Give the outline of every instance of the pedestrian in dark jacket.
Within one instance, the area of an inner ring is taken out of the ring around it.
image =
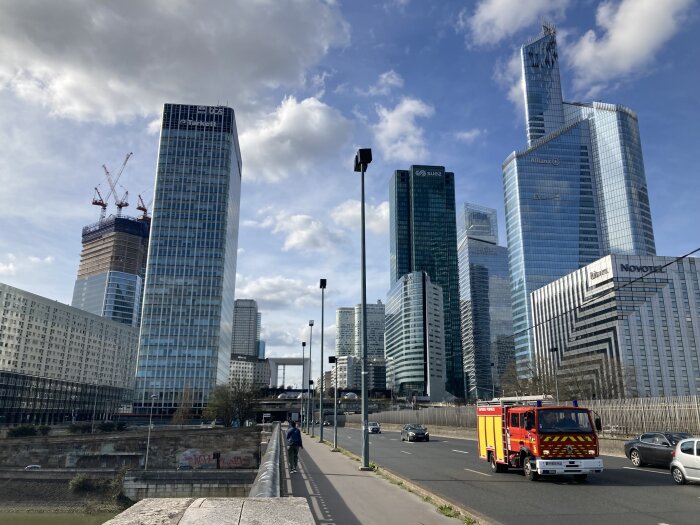
[[[288,447],[288,456],[289,468],[291,473],[296,473],[297,471],[298,457],[299,449],[303,447],[301,434],[300,430],[296,426],[296,422],[291,420],[290,426],[286,434],[286,438]]]

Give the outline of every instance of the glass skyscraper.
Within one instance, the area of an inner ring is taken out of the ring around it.
[[[157,169],[138,358],[134,411],[147,411],[153,402],[162,412],[173,412],[181,403],[190,405],[195,412],[201,410],[211,389],[228,381],[231,350],[241,182],[241,159],[234,113],[229,107],[166,104],[164,108]]]
[[[454,173],[446,172],[443,166],[423,166],[413,165],[409,171],[397,170],[392,177],[390,185],[390,273],[392,285],[408,273],[424,271],[429,275],[431,281],[442,288],[444,313],[446,386],[447,391],[460,398],[463,394],[464,383],[460,327],[459,300],[459,275],[458,271]]]
[[[507,248],[498,245],[497,210],[465,202],[458,225],[458,250],[460,285],[460,305],[463,358],[467,396],[472,399],[480,398],[486,399],[499,394],[498,379],[508,368],[514,366],[512,313]]]
[[[503,175],[517,370],[521,378],[533,374],[531,320],[529,293],[608,254],[655,255],[655,247],[637,119],[634,112],[622,106],[600,103],[563,103],[555,29],[546,23],[541,34],[527,42],[521,49],[528,145],[525,149],[513,153],[503,162]]]

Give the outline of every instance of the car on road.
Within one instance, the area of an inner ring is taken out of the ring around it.
[[[180,471],[189,470],[193,470],[193,468],[191,465],[187,464],[180,464],[182,465],[178,465],[177,470]]]
[[[700,482],[700,438],[697,437],[680,440],[674,449],[673,458],[671,462],[671,472],[674,482],[678,484],[684,484],[688,481],[693,481]]]
[[[42,468],[41,466],[36,464],[31,464],[33,465],[28,465],[23,469],[26,470],[38,470]]]
[[[649,432],[637,436],[624,444],[624,451],[627,458],[631,461],[634,466],[639,467],[647,465],[659,466],[668,468],[670,465],[674,448],[681,440],[692,437],[690,434],[679,432]]]
[[[356,393],[350,392],[348,392],[342,396],[342,399],[347,400],[355,400],[359,399],[359,397]]]
[[[429,434],[426,428],[419,424],[407,424],[402,427],[401,432],[401,441],[406,440],[410,442],[415,441],[429,441]]]
[[[378,434],[381,433],[381,427],[379,423],[377,422],[369,422],[368,425],[368,432],[370,433],[374,433]]]

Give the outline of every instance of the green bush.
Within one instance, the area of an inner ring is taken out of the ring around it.
[[[10,428],[7,433],[7,437],[14,437],[37,436],[37,427],[33,425],[22,425],[16,427]]]
[[[42,425],[38,427],[38,432],[43,436],[44,436],[48,435],[51,431],[51,427],[47,425]]]
[[[127,424],[124,422],[118,422],[116,425],[116,430],[119,431],[125,431],[127,427]]]
[[[104,421],[106,422],[101,422],[98,426],[98,430],[102,432],[112,432],[114,431],[116,426],[114,422],[108,421]]]
[[[78,474],[73,477],[69,483],[69,488],[71,492],[91,492],[95,491],[97,487],[95,481],[84,474]]]

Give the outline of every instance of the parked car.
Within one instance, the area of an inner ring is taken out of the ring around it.
[[[28,465],[23,469],[26,470],[37,470],[42,468],[41,466],[36,464],[31,464],[33,465]]]
[[[681,440],[692,437],[690,434],[679,432],[652,432],[642,434],[625,443],[624,448],[625,454],[636,467],[647,465],[654,465],[668,468],[670,465],[674,448]]]
[[[688,481],[695,481],[700,482],[700,438],[695,437],[681,440],[675,447],[671,464],[671,472],[674,482],[678,484],[684,484]]]
[[[429,441],[429,434],[426,428],[419,424],[407,424],[402,427],[401,432],[401,439],[402,441],[406,440],[410,442],[415,441]]]
[[[178,465],[177,469],[178,471],[189,470],[193,470],[193,468],[191,465],[187,464],[180,464],[182,465]]]
[[[381,427],[379,423],[377,422],[369,422],[368,425],[368,432],[370,433],[374,433],[378,434],[381,433]]]
[[[360,397],[357,394],[352,392],[348,392],[342,396],[342,399],[349,400],[356,400]]]

